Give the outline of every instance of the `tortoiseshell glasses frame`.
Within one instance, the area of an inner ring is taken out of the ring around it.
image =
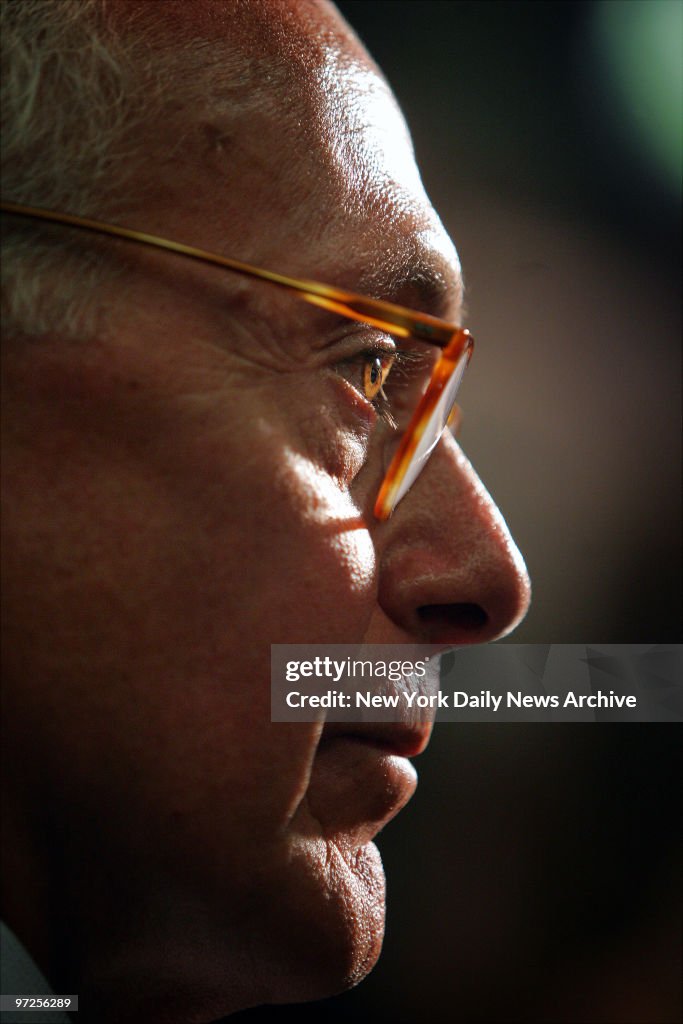
[[[307,302],[357,322],[369,324],[395,337],[434,345],[441,349],[441,354],[433,369],[430,380],[407,426],[383,479],[374,507],[374,514],[380,520],[386,520],[420,473],[451,417],[459,384],[471,356],[474,342],[468,330],[429,315],[312,280],[294,278],[158,236],[97,220],[3,200],[0,207],[6,213],[54,223],[127,240],[174,253],[270,283],[292,292]]]

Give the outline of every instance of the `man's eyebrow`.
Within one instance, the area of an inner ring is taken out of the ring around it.
[[[392,261],[371,269],[365,268],[360,275],[361,284],[359,291],[370,296],[385,300],[459,324],[463,309],[464,285],[460,271],[440,257],[430,256],[420,255],[397,263]]]

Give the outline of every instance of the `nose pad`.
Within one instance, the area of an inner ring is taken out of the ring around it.
[[[385,533],[379,564],[379,604],[396,625],[421,641],[430,643],[471,644],[496,639],[512,630],[526,614],[530,599],[530,583],[522,557],[513,541],[503,517],[455,440],[445,431],[426,466],[384,527]]]

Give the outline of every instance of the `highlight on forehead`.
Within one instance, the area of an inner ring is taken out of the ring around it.
[[[210,152],[228,148],[230,129],[242,125],[248,117],[275,114],[312,147],[326,96],[341,115],[349,98],[343,94],[362,73],[367,76],[363,89],[382,83],[382,94],[374,95],[373,106],[394,102],[380,71],[334,6],[325,0],[188,0],[165,0],[162,4],[143,0],[115,1],[102,9],[114,34],[146,42],[150,72],[155,75],[155,63],[164,68],[172,57],[177,61],[178,76],[164,76],[168,105],[182,129],[202,121],[200,143]]]
[[[370,63],[377,74],[381,74],[352,30],[333,5],[325,0],[191,0],[165,0],[161,3],[152,3],[148,0],[115,0],[104,8],[107,20],[114,31],[122,33],[144,33],[151,43],[163,48],[177,47],[181,58],[184,45],[204,43],[215,60],[226,59],[225,74],[231,73],[231,57],[242,67],[266,67],[279,78],[287,78],[292,85],[300,82],[323,65],[330,51],[337,50],[351,60]],[[264,77],[260,84],[266,89],[269,83]]]

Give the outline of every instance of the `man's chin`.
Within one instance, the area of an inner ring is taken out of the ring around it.
[[[381,952],[385,914],[385,877],[379,852],[373,842],[355,847],[340,840],[308,839],[296,843],[288,873],[289,880],[296,879],[296,884],[289,885],[286,900],[279,900],[285,934],[276,936],[271,948],[281,965],[270,978],[271,1002],[277,1003],[316,1000],[336,994],[355,986],[372,970]]]

